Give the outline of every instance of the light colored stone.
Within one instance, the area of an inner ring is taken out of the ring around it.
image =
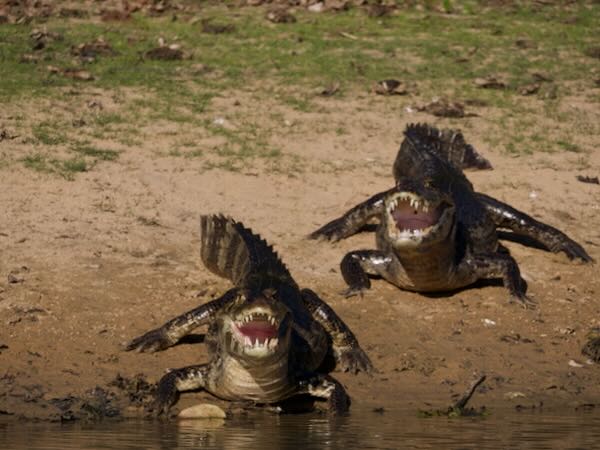
[[[219,407],[214,404],[204,404],[198,404],[184,409],[179,413],[178,418],[185,419],[226,419],[226,413]]]

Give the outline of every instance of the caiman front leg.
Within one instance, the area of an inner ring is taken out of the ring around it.
[[[377,194],[365,201],[357,205],[348,211],[342,216],[331,221],[315,231],[308,235],[308,239],[319,239],[321,238],[335,242],[355,234],[368,223],[370,219],[383,213],[385,209],[384,200],[389,191],[385,191]]]
[[[234,288],[225,293],[224,295],[217,299],[200,306],[181,315],[169,321],[160,327],[150,331],[130,341],[125,347],[126,351],[135,350],[139,352],[154,352],[163,350],[175,344],[194,329],[207,324],[213,319],[216,313],[226,304],[236,298],[238,294],[238,290]]]
[[[370,289],[371,285],[369,275],[374,275],[389,279],[390,277],[390,267],[393,262],[391,257],[385,253],[379,250],[358,250],[347,253],[342,260],[340,264],[341,273],[346,283],[349,287],[343,294],[347,297],[360,294],[365,290]]]
[[[485,279],[502,278],[505,288],[508,289],[512,300],[516,300],[526,308],[535,308],[535,302],[526,295],[526,285],[524,281],[521,277],[519,268],[513,257],[506,253],[487,253],[483,254],[471,255],[465,257],[459,265],[455,274],[460,284],[466,285],[479,279]]]
[[[333,353],[337,364],[342,371],[350,371],[356,373],[360,371],[370,373],[373,368],[371,361],[360,346],[355,336],[348,327],[329,305],[322,300],[316,293],[309,289],[303,289],[301,292],[303,302],[315,321],[319,323],[331,337]]]
[[[563,252],[571,259],[579,258],[585,262],[592,262],[593,260],[581,245],[570,238],[564,233],[557,229],[549,225],[545,224],[518,210],[508,205],[485,194],[477,193],[477,195],[498,227],[509,229],[516,233],[530,237],[541,243],[554,253]]]
[[[206,388],[210,367],[207,363],[202,365],[195,365],[173,370],[169,372],[161,378],[158,384],[156,398],[154,408],[155,415],[167,414],[171,406],[177,402],[180,392],[198,389],[202,388]]]
[[[318,374],[302,380],[301,379],[299,394],[308,394],[314,397],[326,399],[328,407],[328,413],[331,415],[340,415],[346,413],[349,409],[350,403],[350,399],[343,386],[339,382],[329,375]]]

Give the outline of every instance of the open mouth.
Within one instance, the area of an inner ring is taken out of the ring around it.
[[[420,197],[414,194],[404,192],[399,194],[392,200],[388,203],[387,208],[388,213],[393,220],[396,228],[401,235],[414,236],[420,236],[425,235],[431,231],[439,222],[445,208],[444,203],[434,206]]]
[[[258,349],[262,348],[267,349],[274,349],[278,346],[279,325],[279,321],[267,312],[255,312],[246,313],[241,319],[234,321],[234,327],[238,339],[245,347]]]

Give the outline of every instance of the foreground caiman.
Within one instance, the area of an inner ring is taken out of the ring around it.
[[[354,235],[373,219],[379,220],[376,235],[377,250],[358,250],[346,254],[341,263],[341,272],[349,288],[345,295],[352,295],[370,287],[369,275],[380,276],[401,288],[421,292],[446,291],[464,287],[480,279],[501,278],[511,297],[528,306],[533,303],[526,295],[526,287],[516,262],[498,241],[498,228],[504,228],[536,240],[553,252],[565,252],[570,259],[578,258],[586,262],[593,260],[581,246],[557,229],[543,223],[485,194],[477,193],[462,171],[466,167],[489,168],[489,163],[467,144],[459,133],[419,124],[408,126],[393,167],[396,184],[394,188],[377,194],[310,234],[309,238],[322,238],[335,241]]]
[[[205,266],[212,272],[231,281],[235,285],[221,297],[198,307],[169,321],[162,326],[132,340],[125,349],[147,352],[162,350],[174,345],[194,329],[203,325],[209,325],[205,339],[210,357],[209,363],[172,370],[159,381],[155,411],[157,414],[166,413],[177,400],[179,392],[201,388],[220,398],[235,401],[248,401],[260,404],[276,404],[293,396],[304,394],[327,400],[329,412],[333,414],[343,413],[348,409],[349,399],[342,385],[320,369],[328,352],[334,357],[338,368],[347,371],[370,371],[372,367],[370,360],[360,347],[354,335],[334,311],[310,289],[300,289],[271,246],[241,223],[219,215],[201,216],[201,258]]]

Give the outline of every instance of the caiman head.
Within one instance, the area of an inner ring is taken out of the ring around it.
[[[251,363],[261,362],[275,359],[288,352],[291,344],[292,314],[284,302],[277,298],[278,292],[273,289],[266,289],[254,294],[249,290],[242,290],[238,295],[222,312],[219,317],[218,330],[221,349],[237,359]]]
[[[437,180],[433,178],[404,178],[397,181],[396,187],[385,199],[385,232],[389,241],[393,247],[399,250],[421,247],[447,240],[454,233],[456,219],[455,204],[443,179]]]

